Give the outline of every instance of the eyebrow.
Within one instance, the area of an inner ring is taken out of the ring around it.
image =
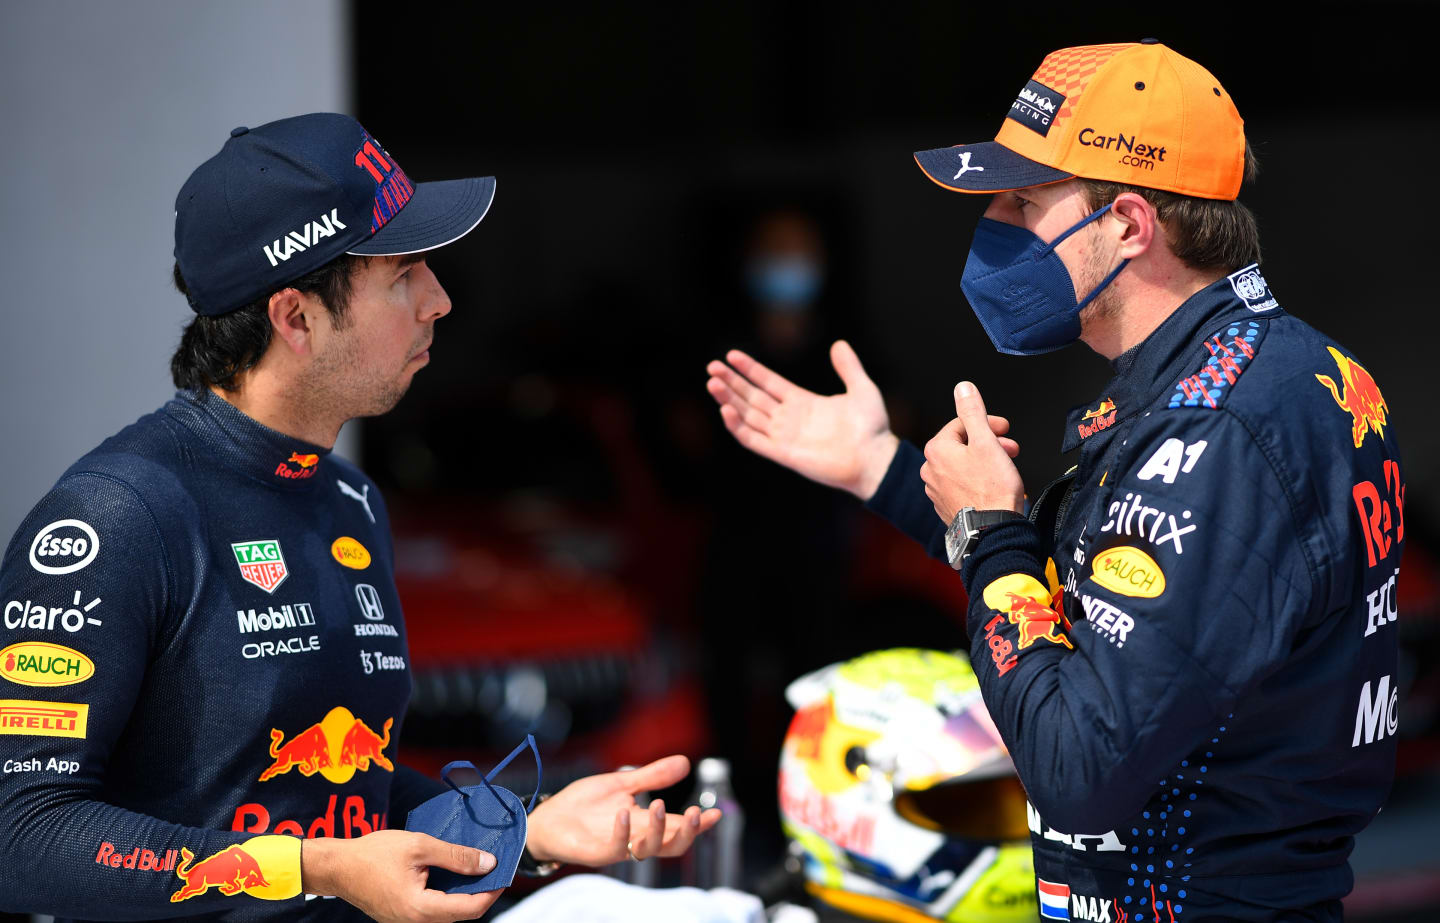
[[[401,256],[397,265],[397,269],[406,267],[415,263],[423,261],[428,256],[428,251],[422,251],[414,253],[406,254]]]

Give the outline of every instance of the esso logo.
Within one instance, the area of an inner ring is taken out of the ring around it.
[[[99,542],[96,532],[88,523],[74,519],[66,519],[51,523],[40,530],[30,546],[29,561],[34,569],[44,574],[61,575],[76,572],[90,564],[98,554]]]

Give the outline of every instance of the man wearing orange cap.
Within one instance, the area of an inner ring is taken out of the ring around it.
[[[921,152],[915,158],[930,179],[955,191],[993,194],[963,270],[962,288],[997,350],[1027,356],[1082,341],[1111,362],[1116,375],[1099,396],[1069,414],[1063,449],[1079,449],[1077,465],[1027,503],[1004,419],[989,415],[973,383],[955,387],[957,416],[920,451],[891,433],[880,394],[846,343],[831,350],[847,392],[826,398],[802,390],[737,351],[710,365],[709,388],[739,442],[816,480],[848,490],[959,570],[970,592],[970,652],[985,698],[1029,795],[1041,917],[1092,921],[1337,920],[1354,879],[1346,862],[1355,835],[1378,811],[1393,778],[1397,704],[1395,587],[1404,537],[1404,478],[1380,387],[1350,352],[1283,310],[1259,270],[1255,219],[1235,198],[1252,165],[1236,106],[1210,72],[1150,38],[1143,42],[1062,49],[1049,55],[1018,94],[995,141]]]

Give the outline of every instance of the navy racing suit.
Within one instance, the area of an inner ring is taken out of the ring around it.
[[[147,919],[186,916],[233,919],[365,919],[357,909],[340,900],[305,900],[300,889],[300,837],[356,837],[387,826],[445,786],[399,765],[394,757],[411,686],[404,627],[393,578],[393,550],[385,507],[374,485],[356,467],[320,448],[267,429],[210,392],[184,393],[115,435],[74,464],[23,521],[0,568],[0,688],[0,909],[99,919]]]
[[[1027,790],[1041,918],[1090,921],[1337,920],[1354,879],[1347,863],[1354,835],[1376,815],[1393,781],[1397,711],[1396,583],[1404,539],[1404,483],[1394,429],[1377,383],[1347,350],[1281,309],[1254,265],[1197,292],[1115,365],[1117,374],[1098,399],[1069,413],[1063,449],[1080,449],[1077,466],[1039,495],[1026,518],[984,532],[961,572],[969,592],[970,655],[987,704]],[[917,474],[924,458],[905,443],[869,505],[944,559],[943,530]]]

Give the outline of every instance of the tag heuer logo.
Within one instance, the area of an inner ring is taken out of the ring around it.
[[[234,543],[231,546],[243,579],[268,593],[272,593],[289,575],[278,540],[259,540]]]

